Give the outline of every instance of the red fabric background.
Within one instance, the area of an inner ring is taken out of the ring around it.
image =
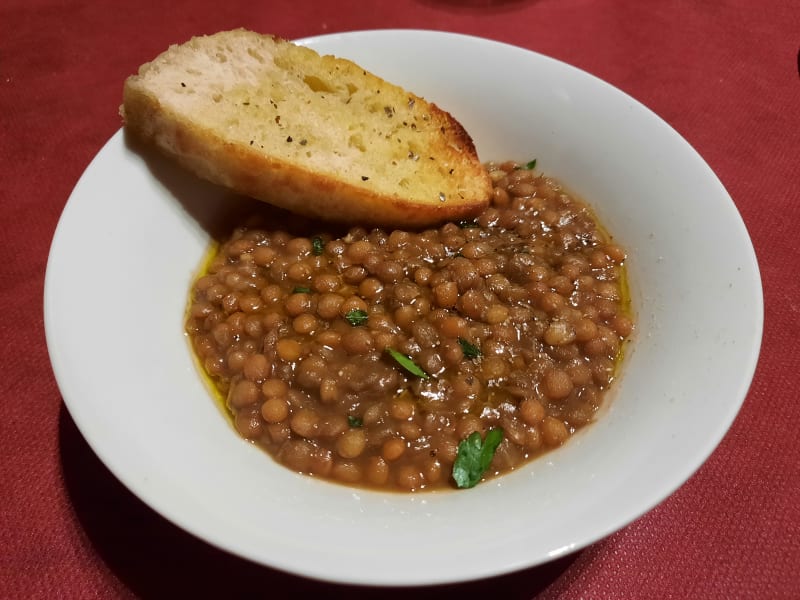
[[[193,0],[120,2],[76,0],[3,0],[0,11],[0,184],[2,257],[0,261],[0,363],[3,373],[0,425],[0,598],[245,597],[296,593],[331,598],[696,598],[800,598],[800,403],[798,397],[800,306],[798,223],[800,219],[800,82],[798,71],[800,4],[795,0],[660,0],[396,0],[392,2]],[[547,565],[503,577],[463,585],[407,590],[360,589],[309,581],[249,564],[212,548],[172,526],[127,492],[93,455],[64,408],[48,363],[42,319],[43,280],[50,239],[68,195],[88,162],[120,125],[117,113],[123,79],[165,47],[194,35],[240,26],[293,38],[338,31],[391,27],[440,29],[479,35],[530,48],[588,70],[634,96],[663,117],[703,155],[731,193],[752,236],[762,271],[766,311],[762,354],[750,393],[732,429],[706,464],[673,496],[625,529],[576,554]]]

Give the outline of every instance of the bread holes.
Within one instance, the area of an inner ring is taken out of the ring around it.
[[[247,51],[248,55],[255,59],[257,61],[261,64],[263,64],[266,62],[263,56],[256,50],[252,48],[248,48]]]
[[[273,64],[278,68],[285,71],[292,72],[294,71],[292,61],[286,57],[281,55],[273,55],[272,60]]]
[[[336,89],[327,82],[320,78],[314,75],[306,75],[303,79],[303,81],[310,89],[316,93],[335,93]]]
[[[356,133],[351,135],[348,139],[348,145],[349,147],[358,149],[361,152],[366,152],[366,147],[364,143],[362,135],[360,133]]]

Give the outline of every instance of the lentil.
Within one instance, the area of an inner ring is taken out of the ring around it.
[[[636,328],[627,301],[624,273],[625,250],[605,234],[586,205],[568,194],[558,182],[512,161],[486,164],[495,187],[491,206],[472,222],[418,231],[385,231],[355,227],[341,233],[303,219],[268,216],[262,222],[290,224],[298,230],[272,230],[255,222],[235,230],[194,284],[185,327],[196,355],[230,411],[236,429],[290,469],[353,485],[412,492],[454,485],[449,476],[461,439],[501,426],[506,434],[485,477],[494,477],[566,442],[575,431],[591,422],[614,378],[624,342]],[[408,356],[419,371],[405,369],[388,355],[387,349]]]

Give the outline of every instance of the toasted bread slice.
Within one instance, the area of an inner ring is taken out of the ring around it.
[[[185,44],[172,46],[125,81],[121,114],[128,131],[155,144],[199,176],[242,193],[298,213],[334,221],[400,227],[415,227],[474,216],[487,206],[492,186],[469,135],[455,118],[432,103],[370,73],[349,60],[327,56],[279,38],[240,29],[194,38]]]

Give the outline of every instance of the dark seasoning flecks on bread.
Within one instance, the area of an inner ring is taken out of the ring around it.
[[[402,227],[416,227],[475,216],[488,205],[492,185],[467,132],[453,116],[417,95],[389,83],[348,60],[318,53],[274,36],[239,29],[200,37],[170,48],[125,81],[121,114],[129,132],[155,145],[202,178],[294,212],[335,221]]]

